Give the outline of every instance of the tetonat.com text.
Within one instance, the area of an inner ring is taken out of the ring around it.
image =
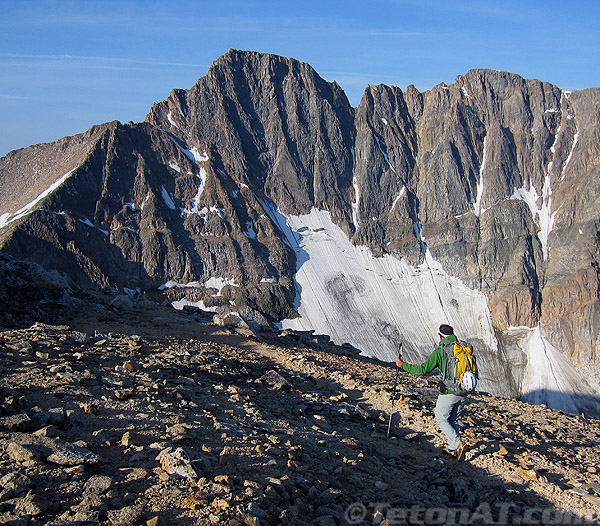
[[[345,519],[347,524],[358,526],[370,524],[379,525],[385,520],[387,525],[417,525],[421,526],[454,524],[467,525],[587,525],[596,524],[597,514],[591,512],[583,516],[553,508],[522,508],[512,503],[481,503],[476,509],[462,508],[427,508],[417,505],[410,507],[395,507],[386,503],[374,503],[367,505],[360,502],[349,505],[345,512]]]

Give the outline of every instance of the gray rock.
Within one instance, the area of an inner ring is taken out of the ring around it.
[[[23,413],[2,417],[0,417],[0,427],[10,430],[25,432],[31,431],[35,429],[35,423],[28,415]]]
[[[36,516],[41,514],[47,510],[50,506],[50,502],[44,494],[31,491],[26,496],[18,500],[15,507],[15,512],[21,516]]]
[[[22,518],[17,516],[10,512],[0,513],[0,524],[7,526],[27,526],[30,521],[26,518]]]
[[[89,478],[84,485],[84,493],[89,493],[93,494],[100,495],[104,494],[112,485],[113,481],[111,477],[107,476],[100,475],[96,475]]]
[[[51,426],[46,426],[34,432],[35,435],[49,438],[56,437],[59,435],[59,428],[53,425],[49,425]]]
[[[11,472],[0,478],[0,502],[3,502],[12,498],[19,496],[29,489],[31,482],[27,476],[16,472]]]
[[[113,299],[110,303],[110,306],[118,310],[126,312],[131,311],[135,308],[135,300],[128,295],[124,294],[120,294]]]
[[[51,454],[47,457],[47,461],[53,463],[63,466],[89,465],[97,463],[99,460],[99,456],[87,449],[74,444],[62,443],[55,441],[53,444],[54,448]]]
[[[85,510],[79,510],[75,512],[75,514],[70,517],[70,521],[77,523],[91,523],[96,524],[100,522],[100,517],[101,513],[99,510],[87,509]]]
[[[267,516],[267,512],[263,509],[255,502],[250,502],[247,507],[247,513],[252,516],[261,519],[265,519]]]
[[[128,506],[118,510],[110,510],[108,513],[108,520],[112,526],[133,526],[137,521],[141,519],[144,513],[142,508],[138,506]]]
[[[16,442],[10,442],[6,448],[6,453],[9,458],[16,462],[20,464],[28,464],[40,458],[39,454],[34,449],[30,447],[24,446]]]
[[[326,504],[333,504],[337,500],[343,496],[343,492],[339,489],[335,488],[328,488],[321,493],[319,497],[320,501]]]
[[[258,377],[257,382],[263,383],[275,389],[290,388],[292,387],[292,384],[282,377],[278,372],[274,370],[270,370],[259,378]]]
[[[279,518],[283,526],[311,526],[312,522],[299,517],[286,509],[280,514]]]
[[[78,343],[82,344],[87,343],[90,341],[90,337],[87,333],[76,331],[71,331],[69,332],[68,333],[68,337],[75,342]]]
[[[182,448],[173,449],[169,448],[160,453],[157,458],[159,461],[162,469],[171,476],[187,479],[194,480],[198,478],[197,473],[186,451]]]
[[[54,408],[47,411],[43,411],[38,413],[35,413],[32,418],[36,427],[43,427],[48,425],[61,426],[65,423],[66,419],[66,414],[64,408]]]

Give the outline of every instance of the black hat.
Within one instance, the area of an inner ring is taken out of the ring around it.
[[[454,330],[452,326],[446,324],[442,324],[439,328],[439,335],[442,337],[446,337],[454,334]]]

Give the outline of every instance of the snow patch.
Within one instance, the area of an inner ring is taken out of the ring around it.
[[[221,296],[222,289],[226,286],[240,287],[235,281],[235,279],[231,279],[219,277],[211,277],[204,284],[206,288],[213,288],[217,289],[217,294],[214,296]]]
[[[383,155],[387,163],[395,175],[396,171],[394,167],[391,163],[388,156],[387,152],[385,151],[381,145],[380,140],[377,136],[377,135],[373,134],[374,138],[380,151]]]
[[[574,135],[573,142],[573,143],[569,154],[565,162],[561,175],[561,180],[564,179],[566,170],[573,156],[576,147],[578,143],[579,136],[579,132],[578,129]]]
[[[368,248],[354,245],[341,229],[332,222],[329,212],[313,209],[309,214],[300,216],[284,215],[272,203],[266,202],[262,205],[284,235],[287,243],[296,252],[297,264],[294,279],[297,293],[295,307],[301,317],[282,321],[279,327],[330,335],[335,344],[349,343],[365,355],[376,357],[383,361],[393,361],[398,354],[397,341],[403,340],[405,360],[421,364],[438,342],[437,329],[440,323],[447,322],[454,326],[458,335],[475,345],[482,359],[481,389],[488,390],[490,386],[497,386],[498,363],[503,363],[505,350],[498,347],[485,294],[467,287],[458,279],[448,275],[428,250],[419,223],[415,222],[415,233],[422,244],[425,262],[416,268],[389,255],[376,258]],[[585,401],[569,394],[575,389],[581,392],[580,386],[588,375],[545,341],[539,329],[511,328],[512,348],[528,359],[527,369],[519,384],[524,400],[569,410],[583,405]],[[556,371],[564,371],[566,382]]]
[[[174,161],[169,161],[169,167],[175,171],[179,173],[181,173],[181,169],[178,164]]]
[[[191,149],[187,149],[181,146],[178,141],[171,136],[172,135],[167,134],[168,136],[181,152],[185,154],[188,158],[196,163],[205,162],[209,160],[209,158],[205,150],[201,155],[197,147],[192,147]]]
[[[89,219],[85,218],[86,219],[78,219],[79,221],[87,226],[94,228],[95,228],[95,226]]]
[[[140,210],[143,211],[145,203],[149,200],[150,194],[150,192],[148,192],[143,202],[142,202],[140,206]]]
[[[453,325],[460,334],[481,339],[491,350],[497,348],[485,295],[469,289],[458,279],[447,275],[425,247],[428,262],[417,269],[389,255],[378,258],[365,246],[354,246],[342,230],[332,222],[329,212],[313,209],[310,214],[301,216],[285,216],[271,206],[271,211],[290,245],[296,251],[297,267],[295,277],[299,318],[282,321],[280,327],[298,330],[314,330],[318,333],[327,334],[338,344],[347,342],[361,350],[363,354],[391,362],[397,355],[397,341],[401,336],[414,360],[422,359],[433,350],[439,324],[445,320]]]
[[[468,89],[464,86],[462,86],[461,90],[464,95],[468,98],[471,98],[471,96],[467,90]]]
[[[196,162],[196,163],[209,161],[209,158],[205,150],[201,155],[200,153],[196,147],[192,147],[192,148],[193,149],[189,150],[193,157]]]
[[[257,235],[255,231],[252,223],[248,221],[247,223],[246,221],[246,228],[243,232],[243,234],[247,237],[251,239],[256,239]]]
[[[381,120],[384,125],[388,125],[388,121],[384,118],[382,116]]]
[[[175,210],[176,208],[172,197],[168,192],[163,185],[162,187],[161,185],[161,192],[163,199],[165,203],[170,209]]]
[[[353,223],[356,229],[358,229],[360,225],[359,224],[358,214],[360,198],[360,187],[359,187],[356,175],[356,159],[355,150],[352,146],[351,151],[353,159],[353,180],[352,178],[355,195],[355,199],[352,205],[352,211]]]
[[[97,229],[105,235],[109,235],[108,231],[102,229],[93,223],[87,218],[81,219],[77,219],[82,223],[89,227]]]
[[[486,165],[487,157],[487,134],[485,138],[484,136],[483,146],[482,161],[480,166],[479,175],[479,179],[477,183],[477,191],[476,200],[474,204],[474,213],[478,218],[485,210],[481,205],[482,198],[484,189],[484,170]]]
[[[202,300],[195,302],[190,301],[185,298],[180,298],[182,299],[171,302],[172,307],[177,310],[183,310],[187,306],[195,307],[207,312],[216,312],[218,307],[207,307]]]
[[[543,251],[544,259],[547,260],[549,247],[548,244],[549,235],[553,228],[558,210],[552,211],[552,193],[550,179],[550,174],[548,173],[545,178],[542,194],[542,205],[539,214],[539,220],[540,232],[539,236]]]
[[[524,201],[527,205],[535,222],[539,226],[540,230],[538,234],[538,238],[542,246],[543,256],[546,261],[548,257],[548,241],[549,235],[553,228],[557,211],[552,212],[552,194],[549,173],[545,178],[544,185],[542,191],[541,207],[537,205],[540,197],[535,187],[529,183],[529,190],[524,186],[515,190],[510,199],[515,199]]]
[[[158,287],[158,291],[162,291],[166,289],[177,288],[202,288],[203,285],[198,281],[196,281],[185,283],[179,283],[173,280],[169,280],[162,285]]]
[[[515,338],[521,348],[527,357],[527,361],[521,387],[522,399],[528,403],[537,404],[545,404],[552,408],[572,413],[578,413],[581,405],[579,399],[589,395],[598,396],[598,386],[591,385],[588,379],[592,377],[578,370],[570,360],[544,338],[540,326],[534,328],[524,327],[510,327],[505,333]]]
[[[73,173],[76,170],[74,169],[65,174],[56,181],[29,203],[24,206],[14,213],[5,213],[0,216],[0,228],[4,228],[9,224],[33,212],[35,206],[52,193],[66,181]]]
[[[403,197],[406,195],[406,186],[403,186],[400,192],[396,197],[391,207],[390,212],[394,209],[397,204],[401,199]]]
[[[167,116],[167,118],[172,127],[178,128],[177,124],[175,122],[172,117],[172,113],[170,109]]]
[[[181,209],[183,215],[200,214],[199,204],[205,185],[207,177],[207,173],[203,167],[199,167],[199,172],[196,176],[199,180],[198,190],[192,201],[192,205],[191,209]]]
[[[226,211],[222,208],[214,206],[209,207],[209,211],[217,214],[221,220],[225,221],[225,217],[224,212]]]

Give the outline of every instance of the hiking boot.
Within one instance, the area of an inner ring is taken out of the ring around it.
[[[467,448],[464,442],[460,441],[458,448],[452,452],[457,461],[461,461],[464,460]]]
[[[461,441],[459,444],[458,448],[453,450],[449,450],[448,448],[444,448],[443,451],[444,454],[449,456],[452,457],[458,461],[460,461],[464,459],[466,451],[466,447],[465,443]]]

